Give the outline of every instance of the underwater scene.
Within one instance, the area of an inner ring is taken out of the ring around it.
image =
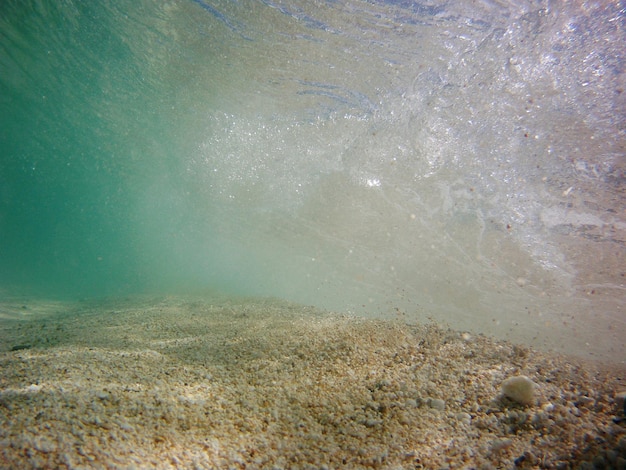
[[[0,13],[0,468],[400,469],[626,469],[626,2],[545,0],[163,0],[3,0]]]

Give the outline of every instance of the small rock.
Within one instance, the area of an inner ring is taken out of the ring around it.
[[[492,441],[491,442],[490,448],[492,452],[500,452],[504,450],[508,449],[512,446],[513,442],[511,439],[496,439]]]
[[[517,376],[506,379],[502,384],[502,393],[508,398],[522,405],[529,405],[533,403],[534,397],[534,390],[536,385],[532,380],[525,376]]]
[[[626,391],[621,391],[615,394],[615,400],[617,404],[619,409],[622,410],[626,413]]]
[[[433,409],[440,411],[443,411],[445,408],[445,401],[441,399],[437,399],[429,398],[427,402],[428,406]]]
[[[34,448],[41,452],[46,453],[50,453],[56,451],[56,445],[45,437],[39,437],[34,440],[33,444]]]
[[[457,421],[458,420],[464,424],[468,424],[468,426],[471,422],[471,415],[468,413],[464,412],[460,412],[456,414]]]
[[[418,406],[418,402],[414,399],[409,399],[405,400],[405,405],[410,408],[413,408]]]

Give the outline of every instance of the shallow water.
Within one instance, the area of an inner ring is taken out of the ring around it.
[[[0,161],[0,282],[6,297],[18,293],[50,297],[118,296],[139,292],[186,292],[219,289],[236,294],[270,296],[371,316],[432,317],[453,326],[604,359],[624,357],[625,318],[624,107],[624,11],[620,5],[579,2],[435,2],[121,1],[112,2],[4,2],[0,8],[0,113],[3,156]]]

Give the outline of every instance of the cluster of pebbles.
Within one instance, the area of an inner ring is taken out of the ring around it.
[[[552,354],[432,324],[411,325],[401,321],[354,318],[273,300],[191,299],[174,297],[71,305],[55,304],[47,309],[33,301],[24,305],[22,311],[10,305],[0,306],[0,468],[122,468],[317,469],[356,468],[392,469],[531,468],[561,469],[626,468],[626,424],[622,421],[626,373],[624,365],[602,365]]]

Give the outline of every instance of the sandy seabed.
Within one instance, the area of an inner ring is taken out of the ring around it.
[[[0,469],[54,468],[117,469],[145,468],[252,469],[363,469],[626,468],[626,432],[619,392],[626,391],[626,370],[623,365],[603,365],[552,354],[432,324],[413,325],[401,320],[371,320],[330,313],[274,300],[216,298],[136,298],[113,301],[70,303],[19,300],[0,304]],[[523,374],[537,384],[532,404],[520,405],[503,396],[501,386],[505,379]]]

